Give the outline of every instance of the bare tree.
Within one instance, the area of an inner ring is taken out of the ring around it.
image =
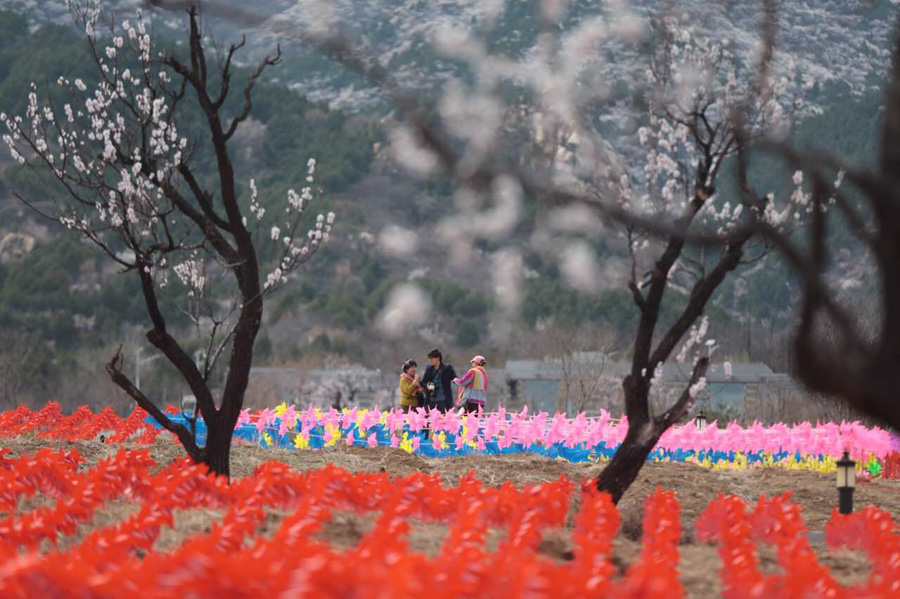
[[[328,235],[334,215],[320,215],[307,233],[303,213],[313,198],[314,160],[308,164],[306,186],[299,194],[292,191],[263,231],[265,208],[258,203],[255,185],[250,181],[249,215],[242,209],[229,143],[252,111],[252,91],[267,69],[280,63],[280,52],[264,58],[249,75],[238,102],[229,103],[235,71],[234,59],[245,39],[212,57],[205,49],[199,14],[192,5],[186,12],[189,27],[186,57],[157,48],[142,17],[109,26],[109,37],[100,38],[101,15],[95,2],[83,7],[75,0],[69,2],[75,22],[84,30],[96,70],[94,83],[61,78],[41,101],[33,84],[25,117],[2,115],[7,131],[4,137],[13,158],[46,182],[54,203],[50,209],[23,197],[24,202],[92,242],[127,273],[139,278],[151,326],[146,337],[184,377],[210,430],[205,447],[198,447],[187,428],[170,420],[124,373],[121,350],[105,367],[114,382],[178,439],[191,457],[217,473],[228,475],[231,439],[243,402],[253,355],[253,347],[263,315],[263,299],[313,255]],[[189,333],[179,341],[170,322],[178,314],[188,317],[195,330],[192,336],[204,338],[204,358],[197,363],[183,346]],[[222,353],[230,351],[224,388],[217,402],[212,393],[209,377]],[[274,244],[275,265],[269,274],[262,274],[259,246],[263,241]],[[214,173],[201,172],[196,165],[201,153],[212,158]]]
[[[613,342],[611,337],[600,332],[593,327],[584,327],[574,328],[560,325],[541,332],[537,343],[544,359],[556,373],[560,381],[559,409],[563,411],[573,410],[578,413],[593,407],[611,407],[603,404],[600,394],[606,387],[605,383],[608,378],[608,368]]]
[[[22,331],[14,330],[5,330],[0,333],[4,342],[0,350],[0,406],[7,408],[13,408],[25,402],[28,389],[47,375],[35,367],[39,365],[41,346],[33,337]]]
[[[623,232],[631,259],[628,287],[639,315],[633,345],[631,372],[623,381],[628,433],[622,445],[598,478],[598,486],[618,501],[637,475],[662,433],[687,415],[704,383],[709,360],[699,349],[707,323],[698,324],[711,297],[727,276],[743,264],[760,259],[769,249],[756,232],[757,221],[777,230],[792,229],[808,198],[799,190],[781,207],[770,196],[756,193],[744,178],[738,198],[716,198],[717,181],[726,158],[741,158],[759,139],[788,120],[793,106],[784,83],[772,83],[767,76],[775,32],[774,11],[769,5],[762,18],[766,45],[758,64],[748,68],[743,60],[690,25],[668,18],[655,21],[648,90],[649,124],[638,133],[645,150],[644,178],[636,181],[624,176],[609,182],[609,168],[598,177],[597,162],[604,145],[577,110],[563,98],[554,97],[542,121],[557,121],[557,131],[568,128],[577,134],[578,144],[564,146],[562,154],[554,141],[549,145],[554,154],[543,177],[538,179],[511,166],[498,166],[482,156],[493,146],[473,123],[464,121],[454,129],[461,106],[451,106],[442,127],[410,118],[417,131],[417,142],[439,159],[470,194],[484,194],[485,179],[494,182],[496,202],[509,195],[509,174],[523,190],[548,206],[591,206]],[[691,359],[692,369],[688,383],[673,403],[659,413],[652,413],[650,395],[658,372],[687,336],[678,359]],[[713,249],[694,251],[687,244],[694,231],[716,230],[728,241]],[[677,294],[685,298],[671,323],[660,322],[666,296]],[[502,70],[479,54],[473,68],[481,77],[500,79]],[[550,53],[549,64],[567,73],[566,56]],[[553,88],[555,73],[539,70],[542,86]],[[467,144],[460,154],[448,139]],[[541,48],[566,47],[566,39],[558,47],[548,43]],[[579,260],[583,267],[591,268],[590,260]],[[563,105],[554,114],[552,102]]]
[[[392,398],[396,393],[396,383],[392,386],[393,396],[385,386],[384,378],[381,372],[369,370],[358,366],[345,366],[327,370],[320,377],[310,378],[301,390],[299,395],[298,402],[304,404],[310,403],[324,407],[332,407],[338,410],[360,404],[361,399],[371,399],[376,405],[380,402],[390,403]]]
[[[809,236],[805,239],[796,239],[763,227],[764,232],[799,276],[802,292],[798,322],[792,339],[792,371],[810,391],[842,399],[854,409],[896,430],[900,429],[900,404],[895,393],[900,377],[900,242],[900,187],[900,152],[896,141],[900,132],[900,30],[898,26],[892,69],[888,72],[879,164],[871,170],[850,167],[842,159],[821,151],[798,152],[780,144],[776,149],[789,163],[810,172],[812,180],[811,204],[813,217]],[[846,278],[830,268],[838,259],[828,234],[835,218],[841,218],[854,234],[859,245],[857,252],[873,267],[876,310],[869,309],[855,297],[848,300],[844,290]],[[861,201],[858,205],[845,191],[848,186],[857,191]],[[850,184],[836,189],[829,180],[836,176]]]
[[[312,44],[381,88],[398,109],[391,143],[397,159],[422,176],[440,172],[454,181],[460,215],[448,217],[444,230],[456,256],[467,256],[478,239],[500,243],[511,238],[520,222],[524,199],[536,199],[540,206],[538,228],[560,210],[569,210],[575,255],[567,260],[572,281],[594,291],[597,279],[590,241],[614,237],[624,240],[631,263],[627,285],[639,316],[633,343],[632,370],[622,383],[630,432],[614,458],[600,474],[597,485],[618,500],[633,481],[660,435],[689,411],[704,382],[709,359],[696,350],[706,328],[699,322],[712,296],[726,278],[743,264],[757,260],[768,250],[766,231],[789,232],[806,213],[808,197],[799,187],[783,205],[769,195],[757,194],[744,177],[734,198],[715,194],[725,159],[736,157],[740,163],[758,139],[784,126],[794,108],[786,87],[794,78],[787,72],[771,78],[776,28],[774,2],[764,0],[761,14],[763,41],[757,60],[735,54],[689,22],[663,15],[651,22],[649,81],[635,81],[650,109],[639,135],[644,168],[629,177],[596,126],[596,110],[608,97],[600,75],[610,66],[598,48],[601,43],[630,44],[645,37],[646,23],[623,6],[597,19],[586,19],[569,31],[560,26],[566,2],[545,1],[540,6],[537,41],[532,51],[513,56],[495,53],[467,30],[443,30],[436,37],[437,51],[466,64],[467,76],[450,80],[437,107],[402,85],[363,46],[346,37],[339,23],[319,23],[309,30],[241,8],[217,6],[217,14]],[[656,373],[684,341],[679,357],[689,361],[692,376],[676,401],[654,414],[649,400]],[[533,236],[536,246],[554,248],[562,229]],[[661,317],[670,301],[676,314],[666,321]],[[706,240],[696,251],[688,241]],[[476,209],[479,219],[468,217]]]

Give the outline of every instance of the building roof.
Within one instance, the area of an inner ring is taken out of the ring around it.
[[[566,367],[573,377],[578,378],[584,377],[609,376],[616,378],[624,378],[631,370],[631,362],[611,361],[596,352],[580,352],[573,355]],[[789,379],[787,375],[776,374],[767,365],[760,363],[734,363],[732,367],[731,377],[727,377],[721,364],[715,364],[706,375],[709,383],[758,383],[767,381],[778,382]],[[563,364],[558,360],[508,360],[506,366],[506,375],[508,379],[525,380],[558,380],[563,378]],[[664,364],[663,380],[685,382],[690,378],[692,369],[689,363],[672,362]]]

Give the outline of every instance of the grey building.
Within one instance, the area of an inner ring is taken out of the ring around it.
[[[531,409],[549,412],[564,411],[571,415],[583,410],[596,413],[601,407],[617,414],[624,409],[621,382],[631,369],[631,362],[613,361],[596,352],[578,352],[564,359],[550,360],[511,360],[507,362],[505,372],[510,406],[528,405]],[[728,374],[720,363],[716,365],[707,373],[708,387],[699,398],[699,406],[723,414],[739,414],[747,404],[775,392],[799,392],[799,388],[790,376],[773,372],[767,365],[759,363],[735,363]],[[681,392],[690,379],[692,364],[665,363],[655,399],[667,405],[671,394]]]

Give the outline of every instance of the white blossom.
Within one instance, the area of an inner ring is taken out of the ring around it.
[[[695,383],[690,386],[689,390],[689,394],[692,399],[696,399],[703,390],[707,388],[707,381],[706,377],[700,377]]]
[[[431,301],[429,296],[417,285],[410,283],[405,283],[392,288],[385,307],[378,318],[379,326],[384,333],[390,336],[395,336],[425,323],[430,316],[431,308]]]

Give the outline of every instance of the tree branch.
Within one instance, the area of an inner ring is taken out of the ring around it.
[[[728,274],[738,266],[743,255],[743,243],[735,243],[726,248],[722,257],[710,273],[696,282],[692,289],[688,304],[660,342],[649,360],[648,370],[652,370],[659,363],[666,361],[677,344],[690,327],[702,314],[709,299]]]
[[[675,423],[681,420],[690,410],[696,398],[691,393],[693,387],[705,376],[709,366],[709,357],[701,357],[695,365],[690,379],[686,387],[679,398],[673,406],[656,419],[659,430],[666,430]]]
[[[187,164],[181,163],[178,167],[178,172],[181,174],[201,208],[204,214],[218,227],[228,232],[231,232],[231,225],[217,213],[216,213],[211,201],[211,195],[202,188],[191,170]]]
[[[184,426],[172,421],[150,400],[142,393],[122,371],[123,358],[120,346],[113,358],[106,364],[106,369],[112,381],[125,392],[143,409],[159,423],[162,427],[176,435],[191,458],[196,462],[202,461],[203,453],[194,440],[189,430]]]
[[[240,123],[244,121],[250,114],[252,107],[252,90],[257,80],[264,72],[268,66],[275,66],[281,63],[281,50],[278,44],[275,57],[271,58],[267,55],[260,64],[257,69],[250,77],[247,85],[244,91],[244,104],[241,113],[232,120],[230,125],[224,136],[226,141],[232,137]]]
[[[140,277],[145,302],[153,327],[146,335],[149,341],[163,353],[167,358],[180,372],[196,397],[200,411],[208,424],[216,421],[218,415],[212,395],[205,381],[191,358],[168,332],[166,328],[166,322],[160,309],[152,277],[138,257],[137,271]]]
[[[217,110],[221,108],[227,98],[229,92],[231,73],[231,67],[234,54],[244,46],[246,42],[246,36],[242,35],[241,40],[238,44],[231,44],[223,65],[221,71],[221,84],[219,97],[213,103],[213,107]]]

